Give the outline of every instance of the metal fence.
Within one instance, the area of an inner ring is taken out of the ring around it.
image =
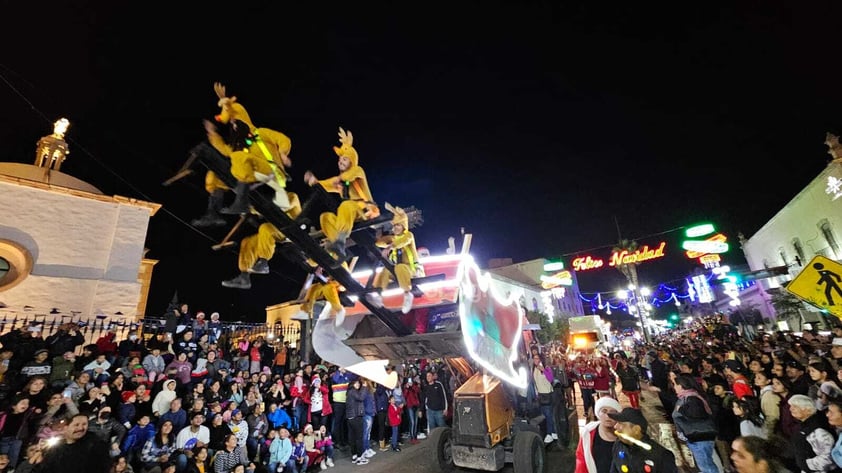
[[[81,316],[27,313],[0,313],[0,335],[16,330],[26,330],[37,327],[41,336],[45,338],[55,333],[63,324],[74,323],[85,338],[85,344],[94,343],[109,330],[113,328],[116,334],[115,341],[119,342],[129,337],[132,333],[148,337],[163,331],[164,318],[147,318],[135,320],[127,318],[117,318],[105,316]],[[288,341],[297,347],[300,337],[300,325],[295,322],[285,325],[278,323],[274,324],[221,321],[223,333],[232,339],[244,336],[251,338],[262,336],[269,341],[282,340]]]

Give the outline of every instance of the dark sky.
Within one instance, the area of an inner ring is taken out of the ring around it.
[[[162,311],[175,289],[198,308],[223,312],[223,317],[260,316],[265,305],[284,301],[297,292],[303,276],[279,258],[272,261],[273,275],[255,278],[252,292],[222,290],[218,281],[236,275],[236,253],[210,251],[211,242],[176,220],[190,221],[204,210],[203,172],[166,189],[159,185],[182,164],[190,147],[204,138],[200,120],[217,112],[212,83],[220,80],[247,107],[256,125],[281,130],[293,139],[293,189],[307,195],[300,176],[309,168],[322,178],[335,174],[336,128],[341,125],[352,131],[376,201],[421,208],[426,223],[415,231],[418,242],[439,253],[461,226],[473,233],[476,258],[511,257],[517,260],[554,256],[613,243],[617,238],[615,217],[625,238],[649,235],[704,220],[714,221],[733,238],[739,230],[750,236],[822,169],[828,158],[823,142],[826,131],[842,132],[840,115],[839,2],[732,2],[728,5],[562,4],[554,2],[526,5],[460,2],[380,3],[251,2],[241,7],[178,2],[114,5],[77,1],[49,8],[39,2],[15,3],[16,20],[3,24],[0,94],[6,117],[0,130],[0,160],[30,162],[35,142],[58,116],[69,117],[72,154],[62,170],[93,183],[105,192],[155,200],[167,209],[153,218],[148,239],[149,257],[160,259],[153,281],[150,312]],[[649,284],[681,277],[690,266],[675,250],[671,259],[646,266],[641,276]],[[582,291],[614,290],[619,273],[609,270],[582,280]],[[669,233],[667,249],[677,250],[679,233]],[[739,264],[742,254],[736,248],[728,257]],[[657,243],[662,237],[640,239],[640,243]],[[223,230],[208,233],[220,240]]]

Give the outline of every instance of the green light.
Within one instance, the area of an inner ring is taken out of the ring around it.
[[[679,316],[676,314],[671,314],[669,318],[674,321],[679,319]]]
[[[564,263],[560,261],[551,261],[544,264],[543,269],[546,272],[553,272],[560,271],[565,268],[564,267]]]
[[[713,233],[715,230],[714,224],[706,223],[704,224],[700,224],[686,229],[685,233],[686,237],[690,238],[694,238],[704,236]]]

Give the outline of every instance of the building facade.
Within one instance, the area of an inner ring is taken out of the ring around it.
[[[545,266],[549,261],[545,259],[536,259],[518,263],[514,263],[506,259],[490,260],[488,271],[498,292],[502,294],[507,294],[516,289],[523,291],[523,297],[520,304],[527,310],[546,313],[551,320],[556,317],[568,317],[585,315],[581,299],[575,271],[565,271],[565,277],[553,282],[550,272],[545,271]]]
[[[842,148],[837,137],[828,134],[827,142],[833,160],[800,192],[779,211],[761,228],[750,237],[742,241],[742,247],[750,269],[754,271],[783,266],[787,266],[788,274],[759,280],[758,285],[763,289],[752,292],[753,304],[768,317],[774,317],[771,301],[772,294],[781,290],[781,285],[792,279],[814,256],[819,255],[838,261],[842,260]],[[818,320],[818,309],[805,304],[802,314],[804,321],[810,322]]]
[[[40,317],[39,322],[58,322],[94,317],[108,317],[112,322],[132,321],[143,316],[155,260],[145,258],[145,242],[149,221],[161,205],[119,196],[106,196],[95,187],[58,170],[68,151],[63,136],[57,131],[39,141],[34,165],[18,163],[0,163],[0,313],[13,314],[14,318]]]

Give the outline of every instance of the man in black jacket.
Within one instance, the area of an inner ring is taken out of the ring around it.
[[[621,413],[609,413],[608,416],[616,421],[614,428],[619,440],[614,443],[610,473],[678,473],[674,455],[668,450],[651,439],[647,433],[648,423],[640,410],[626,407]]]
[[[447,409],[447,395],[443,384],[437,378],[436,373],[429,371],[426,374],[426,383],[422,386],[421,393],[421,404],[423,411],[427,417],[428,430],[428,434],[437,427],[442,427],[446,425],[445,420],[445,413]]]
[[[368,463],[368,459],[363,454],[363,418],[365,413],[364,400],[364,396],[361,380],[358,378],[352,381],[347,391],[345,416],[348,423],[349,432],[348,437],[352,455],[352,462],[359,465],[363,465]]]
[[[46,338],[46,343],[51,357],[61,356],[67,352],[75,352],[77,347],[85,342],[84,338],[78,330],[78,325],[73,323],[69,323],[60,326],[56,332]]]

